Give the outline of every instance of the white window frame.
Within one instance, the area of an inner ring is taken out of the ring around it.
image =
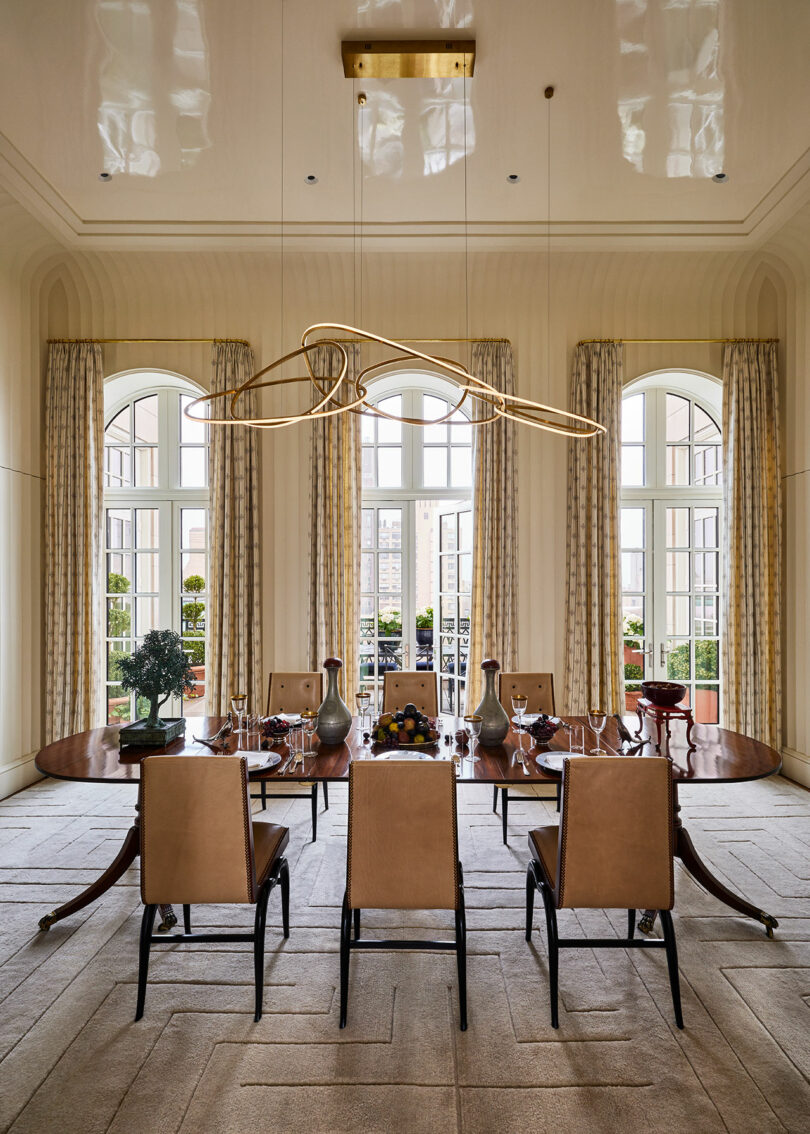
[[[644,464],[644,485],[621,486],[621,507],[644,508],[645,515],[644,604],[645,608],[644,629],[641,645],[645,660],[643,673],[651,680],[667,680],[666,569],[666,549],[664,545],[656,556],[656,540],[664,540],[667,507],[716,507],[718,519],[718,609],[721,604],[723,571],[721,542],[723,485],[670,485],[666,483],[667,440],[666,433],[666,393],[687,398],[710,416],[722,431],[722,381],[704,372],[677,369],[652,372],[627,383],[622,389],[622,400],[640,393],[645,393]],[[725,628],[718,623],[718,688],[722,704],[723,675],[720,666],[720,641]],[[693,614],[690,608],[690,641],[705,637],[695,634]],[[688,684],[691,691],[698,682],[693,666]],[[690,448],[690,478],[694,476],[693,441]],[[690,573],[690,606],[695,594],[694,577]],[[690,520],[690,548],[694,553],[694,529]],[[652,421],[648,416],[652,405]]]
[[[423,426],[402,426],[402,486],[398,488],[382,487],[362,487],[361,507],[402,508],[402,667],[408,671],[416,664],[414,563],[415,515],[416,500],[433,500],[473,504],[473,469],[471,460],[471,484],[465,487],[426,487],[423,483],[423,451],[426,446]],[[436,396],[456,405],[460,396],[454,384],[407,365],[391,371],[369,383],[369,401],[372,405],[392,395],[402,395],[402,416],[420,417],[422,413],[420,402],[422,395]],[[439,587],[437,578],[433,600],[434,616],[433,659],[434,673],[439,660]],[[361,679],[361,684],[368,689],[381,695],[382,676]],[[452,433],[447,448],[448,476],[450,480]],[[471,407],[466,400],[459,410],[467,417]]]
[[[100,683],[104,691],[110,684],[107,675],[107,616],[106,583],[107,576],[106,513],[109,508],[158,509],[158,625],[182,632],[182,603],[198,596],[182,599],[181,558],[181,510],[196,508],[206,511],[206,560],[210,576],[210,487],[181,488],[181,422],[180,395],[199,397],[207,391],[183,375],[153,368],[142,368],[118,373],[105,380],[104,401],[104,431],[119,413],[133,402],[152,395],[159,396],[158,431],[158,484],[151,486],[103,487],[105,601],[104,606],[104,645]],[[167,703],[166,714],[183,715],[183,701],[173,698]],[[210,606],[207,589],[200,597],[205,603],[207,613]],[[205,656],[207,661],[208,642],[206,618]],[[132,640],[137,641],[141,635],[130,634]],[[106,692],[102,702],[107,706]],[[134,480],[134,465],[130,471]]]

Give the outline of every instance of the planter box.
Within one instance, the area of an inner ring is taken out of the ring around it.
[[[130,746],[145,747],[165,747],[173,740],[185,735],[186,718],[164,718],[164,726],[151,728],[147,725],[146,718],[120,728],[119,735],[119,747],[123,749]]]

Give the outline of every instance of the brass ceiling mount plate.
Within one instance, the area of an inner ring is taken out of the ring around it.
[[[345,78],[435,78],[472,77],[474,72],[475,40],[442,40],[385,41],[343,41],[341,47]]]

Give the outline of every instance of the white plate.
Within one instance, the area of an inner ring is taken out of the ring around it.
[[[563,766],[563,761],[567,758],[583,757],[583,753],[579,752],[565,752],[556,751],[552,752],[544,752],[535,758],[537,764],[541,767],[558,772],[562,772]]]
[[[534,714],[524,713],[522,720],[522,726],[525,728],[532,724],[539,719],[540,714]],[[511,717],[513,725],[520,726],[521,722],[517,715]]]
[[[266,770],[275,766],[281,761],[281,754],[268,751],[259,751],[237,750],[234,755],[247,757],[248,771]]]
[[[274,714],[289,723],[297,725],[301,723],[301,718],[300,714],[282,713]]]

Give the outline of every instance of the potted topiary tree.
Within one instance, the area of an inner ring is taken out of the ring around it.
[[[433,641],[433,633],[434,613],[432,607],[427,607],[422,611],[418,612],[416,616],[416,640],[419,645],[432,645]]]
[[[120,728],[119,746],[133,745],[164,746],[185,732],[185,718],[160,719],[158,710],[173,695],[180,697],[185,693],[193,690],[193,673],[179,634],[170,630],[154,630],[147,633],[140,648],[133,654],[117,659],[121,687],[126,691],[134,690],[137,696],[147,699],[150,704],[149,717]]]

